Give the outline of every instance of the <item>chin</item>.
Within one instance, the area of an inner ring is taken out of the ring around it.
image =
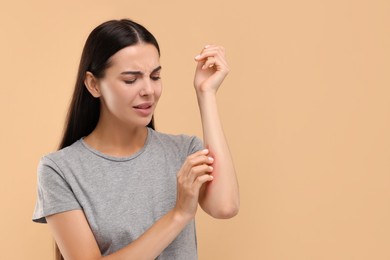
[[[148,118],[145,118],[141,120],[140,120],[136,123],[135,124],[141,127],[148,127],[149,125],[152,121],[152,117]]]

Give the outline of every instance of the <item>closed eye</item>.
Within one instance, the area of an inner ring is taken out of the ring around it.
[[[136,79],[132,80],[125,80],[123,81],[127,84],[131,84],[135,83]]]

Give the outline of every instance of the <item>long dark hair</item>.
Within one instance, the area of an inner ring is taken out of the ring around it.
[[[89,135],[95,128],[98,122],[100,114],[100,100],[93,97],[85,87],[84,82],[86,72],[91,72],[96,78],[100,78],[104,77],[105,70],[110,66],[109,61],[110,57],[123,48],[137,44],[142,42],[154,45],[160,56],[160,51],[158,43],[154,36],[143,26],[133,21],[126,19],[120,20],[111,20],[103,23],[94,29],[87,38],[82,54],[74,90],[66,120],[62,139],[60,144],[59,149],[69,146],[82,137]],[[56,244],[56,260],[64,260]],[[154,129],[154,116],[151,121],[147,126]]]

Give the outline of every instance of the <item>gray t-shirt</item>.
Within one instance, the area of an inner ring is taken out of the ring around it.
[[[83,210],[98,244],[102,255],[108,255],[124,247],[140,236],[161,217],[175,206],[176,198],[176,176],[187,156],[203,148],[203,144],[199,138],[182,135],[170,135],[160,133],[148,128],[148,136],[143,148],[131,157],[120,158],[106,155],[90,147],[81,139],[70,146],[45,156],[41,160],[38,167],[38,196],[33,218],[33,222],[46,223],[45,217],[53,214],[76,209]],[[197,250],[195,224],[192,220],[178,236],[161,254],[157,259],[171,259],[186,260],[197,259]]]

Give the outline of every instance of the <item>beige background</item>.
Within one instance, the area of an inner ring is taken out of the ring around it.
[[[352,1],[348,0],[204,1],[129,1],[51,1],[35,0],[0,4],[0,70],[1,120],[0,245],[1,259],[52,259],[52,240],[46,225],[32,224],[31,219],[36,193],[36,168],[39,157],[57,148],[83,44],[89,32],[106,19],[129,17],[147,26],[156,36],[161,44],[164,92],[156,116],[158,129],[164,132],[202,135],[192,82],[195,55],[207,43],[224,44],[232,70],[219,94],[219,107],[239,175],[242,205],[239,215],[231,220],[215,220],[202,213],[197,216],[199,251],[200,259],[321,260],[390,260],[390,88],[390,2],[386,0]]]

